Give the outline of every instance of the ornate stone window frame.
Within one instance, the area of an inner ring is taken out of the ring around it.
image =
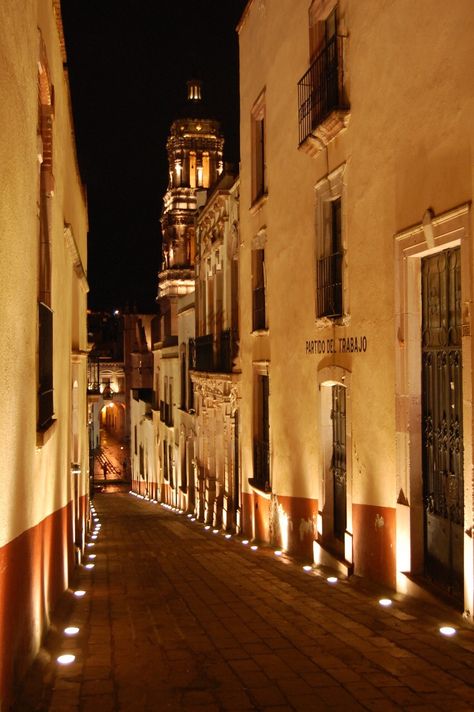
[[[347,259],[348,250],[347,245],[348,230],[347,225],[347,182],[346,175],[347,163],[343,163],[318,182],[315,186],[315,242],[314,265],[314,306],[317,329],[335,325],[348,325],[350,320],[349,313],[349,279]],[[342,293],[343,315],[335,318],[325,317],[319,317],[317,310],[317,262],[322,253],[324,236],[325,212],[327,208],[327,204],[337,199],[341,198],[342,244],[343,255],[342,276]]]

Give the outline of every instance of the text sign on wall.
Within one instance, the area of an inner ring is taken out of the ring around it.
[[[353,337],[345,337],[310,340],[306,340],[306,354],[312,354],[319,355],[339,353],[364,353],[367,351],[368,343],[366,336],[357,336]]]

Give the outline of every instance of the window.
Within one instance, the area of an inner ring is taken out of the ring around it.
[[[187,409],[186,385],[187,381],[186,362],[186,348],[183,343],[181,350],[180,357],[180,396],[181,394],[180,402],[180,406],[183,411]]]
[[[207,189],[210,185],[210,159],[209,152],[205,151],[202,155],[202,186]]]
[[[189,184],[192,189],[196,187],[196,151],[190,151],[189,156]]]
[[[188,410],[193,412],[194,408],[194,392],[193,385],[190,373],[195,367],[195,339],[190,339],[188,343]]]
[[[265,252],[264,248],[257,248],[252,251],[252,256],[253,266],[252,270],[253,298],[252,302],[253,308],[253,330],[263,330],[267,328],[266,309],[266,293]]]
[[[53,133],[54,99],[53,87],[50,82],[44,44],[41,42],[41,56],[38,66],[38,138],[40,161],[39,202],[39,249],[38,334],[38,388],[37,411],[37,427],[39,431],[44,431],[52,424],[54,413],[53,390],[53,316],[51,296],[51,229],[48,203],[54,195],[53,156]]]
[[[252,144],[252,202],[255,202],[267,194],[266,146],[265,109],[265,95],[263,92],[252,109],[251,119],[252,125],[252,134],[251,138]]]
[[[348,310],[346,293],[344,215],[344,189],[343,180],[345,169],[344,164],[317,184],[316,189],[316,314],[317,318],[328,318],[333,319],[342,317]]]
[[[163,444],[163,474],[164,480],[168,481],[169,479],[168,458],[168,448],[167,443],[164,439]]]
[[[253,457],[254,470],[253,485],[266,492],[270,489],[270,468],[269,445],[269,378],[267,374],[258,373],[256,379],[254,409],[255,428],[254,433],[254,459]]]
[[[171,377],[169,380],[169,390],[168,413],[168,419],[166,423],[170,428],[173,424],[173,380]]]
[[[332,201],[325,203],[324,208],[325,218],[322,238],[321,253],[317,265],[317,317],[338,317],[342,315],[342,256],[341,197]]]

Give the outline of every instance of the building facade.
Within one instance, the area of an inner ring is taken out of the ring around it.
[[[196,219],[196,334],[191,377],[194,391],[193,404],[195,411],[195,512],[199,519],[215,527],[239,531],[241,526],[239,415],[240,385],[238,290],[239,222],[239,181],[232,172],[225,172],[212,190],[207,202]]]
[[[0,305],[2,378],[0,385],[1,409],[0,424],[3,458],[1,473],[0,535],[0,708],[9,709],[16,685],[38,651],[56,602],[69,584],[71,572],[82,556],[88,515],[87,350],[86,314],[87,207],[76,158],[63,33],[59,1],[36,1],[20,9],[17,3],[5,0],[0,10],[0,136],[1,175],[0,232],[3,255],[0,268],[2,291]]]
[[[474,88],[468,66],[474,28],[471,2],[463,0],[448,8],[441,0],[391,3],[360,0],[250,0],[239,25],[241,117],[240,234],[242,520],[244,533],[273,543],[302,558],[363,575],[403,591],[422,593],[415,581],[444,590],[471,616],[473,611],[473,535],[471,314],[473,257],[471,252],[473,167],[469,158],[473,143],[472,105]]]

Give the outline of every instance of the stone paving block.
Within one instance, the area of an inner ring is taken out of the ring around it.
[[[102,679],[100,680],[92,680],[86,681],[82,684],[81,689],[81,695],[86,697],[92,695],[96,696],[103,695],[113,695],[114,691],[114,687],[112,681],[108,679]]]
[[[300,677],[296,676],[292,678],[285,678],[277,680],[277,684],[281,691],[285,694],[288,699],[292,699],[293,695],[310,695],[315,694],[314,689]]]
[[[402,686],[394,687],[396,686],[386,687],[381,686],[380,689],[384,694],[396,704],[404,706],[410,704],[415,704],[421,702],[421,701],[417,694],[413,692],[410,688]]]
[[[86,697],[82,699],[81,712],[116,712],[117,706],[113,696],[105,695],[98,695],[96,696]]]
[[[251,691],[251,698],[258,708],[264,707],[283,705],[287,704],[286,698],[279,689],[272,685],[258,688],[253,688]]]

